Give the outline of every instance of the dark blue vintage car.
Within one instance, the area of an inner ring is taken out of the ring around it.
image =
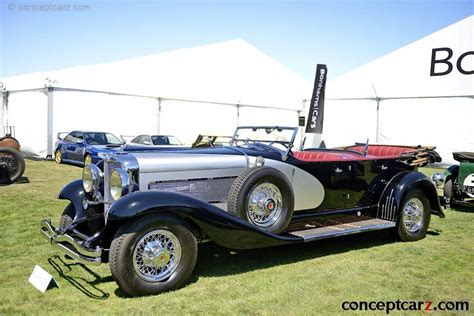
[[[124,144],[123,140],[110,133],[102,132],[94,132],[72,131],[62,139],[60,138],[60,134],[58,134],[58,140],[55,147],[55,161],[58,163],[68,163],[82,165],[95,164],[101,160],[110,156],[122,148]]]

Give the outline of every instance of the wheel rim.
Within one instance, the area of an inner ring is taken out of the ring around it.
[[[55,155],[55,162],[59,164],[59,162],[60,164],[62,159],[61,155],[62,155],[60,151],[57,151]]]
[[[403,209],[403,223],[407,231],[411,233],[415,233],[419,231],[423,223],[424,208],[423,204],[420,199],[416,198],[411,198],[405,205]]]
[[[92,160],[91,156],[90,155],[86,155],[84,159],[85,166],[86,165],[87,165],[91,164]]]
[[[0,156],[0,169],[1,169],[5,170],[10,179],[14,178],[19,171],[19,163],[18,159],[14,156],[8,153],[1,153]]]
[[[139,240],[133,253],[133,263],[136,273],[143,279],[150,282],[160,282],[170,277],[177,268],[181,259],[181,245],[176,235],[167,230],[158,229],[160,230],[154,230],[148,233]]]
[[[249,220],[256,225],[262,227],[266,227],[270,226],[276,222],[282,212],[282,196],[278,187],[271,183],[265,182],[257,185],[250,191],[248,200],[247,213]]]

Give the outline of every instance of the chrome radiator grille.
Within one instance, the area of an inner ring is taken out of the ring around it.
[[[110,195],[110,179],[112,171],[116,168],[120,168],[121,166],[122,165],[118,162],[110,159],[105,159],[104,162],[104,186],[103,184],[104,190],[104,200],[107,208],[113,201],[112,197]]]
[[[225,202],[231,186],[235,179],[235,177],[227,177],[223,178],[203,179],[181,180],[174,181],[154,182],[149,184],[149,190],[156,190],[181,193],[198,199],[203,201],[216,203]]]

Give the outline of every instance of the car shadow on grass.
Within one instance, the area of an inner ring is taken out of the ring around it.
[[[223,276],[244,273],[251,271],[313,259],[334,255],[351,251],[375,247],[394,242],[394,239],[388,231],[378,231],[359,234],[357,234],[311,242],[265,248],[261,249],[243,250],[230,250],[215,244],[208,244],[201,247],[195,271],[192,278],[196,279],[201,276]]]
[[[110,276],[103,278],[85,265],[81,263],[75,262],[69,263],[59,256],[57,255],[48,258],[48,263],[56,270],[60,277],[61,277],[81,292],[90,298],[98,300],[104,300],[109,297],[109,293],[105,292],[96,286],[98,284],[113,281],[113,278]],[[75,276],[70,274],[73,270],[77,271],[76,266],[82,269],[86,272],[93,277],[93,280],[89,280],[83,277]]]

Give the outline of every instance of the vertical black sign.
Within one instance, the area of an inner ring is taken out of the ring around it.
[[[313,92],[309,109],[308,118],[305,133],[317,133],[321,134],[323,129],[324,105],[324,101],[325,89],[327,74],[327,69],[326,65],[318,64],[316,69],[316,73]]]

